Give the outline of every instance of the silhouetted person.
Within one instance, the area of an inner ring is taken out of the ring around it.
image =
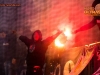
[[[27,66],[27,70],[26,75],[43,75],[42,69],[45,62],[45,54],[47,50],[49,45],[53,42],[58,35],[60,35],[61,31],[59,31],[54,35],[45,39],[46,40],[42,40],[42,34],[40,30],[36,30],[32,35],[32,38],[30,39],[25,36],[20,36],[19,39],[23,42],[25,43],[28,48],[28,52],[26,60]]]

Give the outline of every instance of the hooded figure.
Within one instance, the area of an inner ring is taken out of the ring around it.
[[[36,41],[35,38],[38,38],[38,37],[33,36],[35,35],[35,34],[36,32],[38,36],[39,34],[39,39],[37,40],[40,41],[42,40],[42,34],[40,30],[36,30],[32,35],[32,40]]]
[[[32,38],[30,39],[25,36],[20,36],[19,38],[22,42],[26,43],[25,44],[28,48],[28,53],[26,58],[27,64],[27,70],[26,75],[43,75],[42,70],[44,64],[45,58],[45,54],[48,48],[48,47],[53,41],[61,32],[59,31],[54,35],[50,37],[46,38],[48,39],[42,40],[42,34],[40,30],[36,30],[32,35]]]

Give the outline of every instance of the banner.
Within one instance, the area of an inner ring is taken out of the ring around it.
[[[81,51],[81,53],[78,57],[78,59],[76,63],[72,69],[73,64],[72,66],[70,62],[70,64],[69,69],[71,69],[71,70],[67,70],[65,69],[69,67],[68,66],[67,61],[64,67],[64,75],[79,75],[82,71],[87,65],[90,61],[91,59],[94,55],[96,51],[97,47],[100,43],[100,42],[95,42],[97,43],[88,44],[90,45],[85,45]],[[77,50],[78,49],[74,48],[76,51],[77,53]],[[75,62],[74,60],[73,62]],[[69,71],[69,73],[67,72]],[[73,54],[73,56],[74,56],[74,55]]]

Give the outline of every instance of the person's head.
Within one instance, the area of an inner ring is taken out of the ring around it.
[[[32,38],[33,39],[36,41],[42,40],[42,34],[40,30],[37,30],[33,33]]]

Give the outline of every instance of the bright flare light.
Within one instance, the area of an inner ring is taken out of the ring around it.
[[[67,36],[67,40],[69,37],[70,39],[72,35],[71,30],[70,28],[66,28],[64,32],[65,36]]]
[[[55,41],[55,45],[59,47],[64,47],[64,43],[63,45],[57,38]]]

